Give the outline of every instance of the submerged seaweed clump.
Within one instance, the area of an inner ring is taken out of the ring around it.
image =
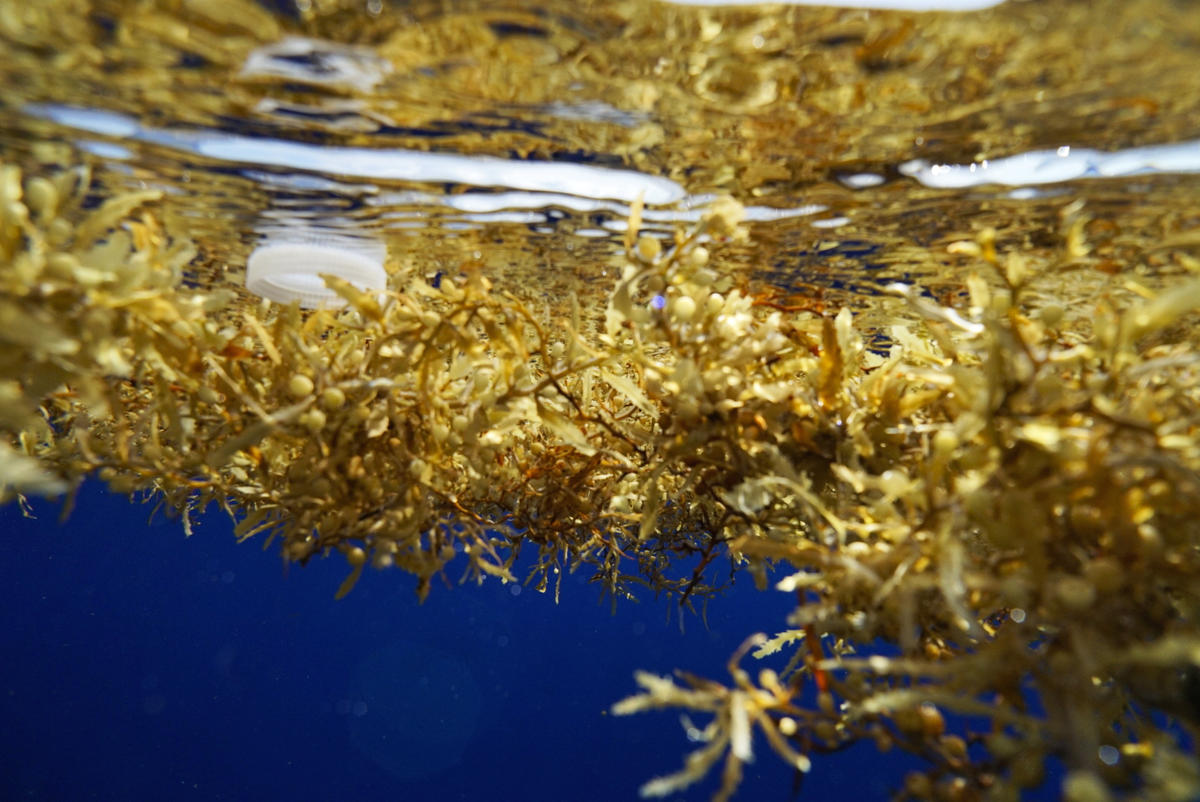
[[[421,595],[460,557],[469,576],[511,580],[522,548],[538,554],[530,581],[540,587],[584,565],[614,598],[643,583],[686,604],[712,597],[716,560],[765,580],[769,565],[788,562],[796,571],[779,584],[798,599],[785,631],[752,637],[730,663],[732,683],[639,675],[642,692],[616,705],[618,714],[673,706],[712,714],[683,770],[647,783],[645,795],[662,795],[697,781],[722,760],[721,799],[734,791],[758,730],[777,754],[802,773],[814,756],[866,738],[923,756],[930,769],[905,779],[902,794],[916,799],[1012,799],[1041,783],[1047,758],[1065,761],[1067,799],[1190,799],[1200,792],[1200,765],[1150,711],[1168,711],[1188,729],[1200,722],[1200,367],[1193,310],[1200,302],[1194,231],[1158,247],[1173,254],[1174,276],[1095,271],[1084,236],[1085,209],[1064,207],[1061,250],[1051,258],[1003,249],[987,229],[948,247],[964,276],[958,306],[939,305],[915,287],[893,285],[889,323],[866,325],[847,310],[827,317],[750,294],[721,269],[722,242],[743,236],[738,203],[718,200],[703,221],[664,249],[630,221],[626,263],[601,317],[577,306],[558,317],[496,290],[477,269],[432,285],[394,264],[390,291],[377,297],[331,281],[349,305],[341,312],[231,303],[230,295],[186,289],[180,278],[193,253],[155,222],[153,192],[116,197],[88,213],[79,204],[89,179],[82,170],[23,177],[11,164],[0,172],[0,500],[64,491],[95,474],[120,493],[145,493],[184,518],[213,502],[235,517],[238,537],[277,539],[290,562],[340,551],[352,567],[345,594],[368,564],[415,574]],[[789,656],[784,666],[751,674],[740,663],[748,653]],[[987,724],[961,733],[945,725],[944,711]]]

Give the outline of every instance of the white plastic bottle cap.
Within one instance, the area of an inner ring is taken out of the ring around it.
[[[246,287],[252,293],[283,304],[298,301],[302,308],[336,308],[345,304],[345,300],[326,287],[321,275],[332,274],[366,291],[383,291],[387,284],[387,275],[383,265],[386,250],[382,244],[371,240],[344,236],[319,236],[307,232],[298,234],[268,234],[261,245],[251,253],[246,266]]]

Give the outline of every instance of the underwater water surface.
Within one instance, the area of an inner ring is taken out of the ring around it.
[[[699,216],[715,196],[729,193],[747,207],[751,241],[734,259],[750,281],[827,306],[879,307],[859,302],[895,279],[918,281],[932,292],[954,292],[954,282],[916,254],[989,225],[1006,241],[1045,248],[1070,203],[1085,203],[1114,261],[1155,240],[1193,200],[1200,163],[1196,15],[1186,2],[1010,2],[976,11],[926,14],[805,6],[707,8],[666,3],[570,4],[518,2],[128,3],[97,2],[6,6],[0,146],[10,161],[37,151],[67,164],[86,157],[97,193],[160,188],[167,223],[181,226],[203,251],[192,269],[201,286],[244,286],[246,257],[267,237],[368,237],[430,277],[479,262],[505,287],[544,302],[612,275],[631,203],[644,199],[643,231],[663,238]],[[878,252],[868,261],[844,252],[862,242]]]
[[[665,242],[726,194],[745,206],[750,238],[728,245],[741,284],[782,307],[825,311],[847,306],[877,325],[909,312],[882,289],[899,279],[944,302],[966,292],[954,256],[931,262],[928,252],[992,226],[999,242],[1035,252],[1060,247],[1071,210],[1088,209],[1091,247],[1113,266],[1138,262],[1146,272],[1179,268],[1155,261],[1156,244],[1200,209],[1200,9],[1191,2],[1009,2],[976,11],[933,13],[771,5],[725,9],[655,2],[553,2],[70,0],[37,4],[0,0],[0,160],[87,167],[91,205],[128,190],[162,190],[155,214],[199,249],[185,277],[193,287],[233,290],[248,305],[246,263],[265,242],[364,242],[432,282],[477,265],[505,292],[554,310],[572,293],[596,306],[623,259],[626,221],[641,202],[642,231]],[[0,797],[7,799],[303,799],[620,800],[680,763],[694,726],[674,712],[616,719],[608,708],[633,691],[632,672],[686,670],[724,680],[726,660],[751,631],[783,625],[793,597],[756,588],[744,572],[698,616],[648,591],[612,606],[585,574],[566,578],[559,596],[496,581],[458,586],[455,570],[419,605],[409,576],[370,572],[344,600],[332,600],[346,573],[340,560],[282,567],[276,554],[235,542],[224,514],[212,510],[186,541],[177,522],[85,483],[71,515],[60,522],[57,502],[1,508],[3,613],[0,623]],[[802,784],[761,745],[737,799],[882,799],[899,786],[912,759],[863,745],[821,759]],[[714,778],[676,798],[708,799]],[[1108,277],[1098,272],[1063,279],[1081,285]],[[1056,798],[1053,780],[1026,798]],[[708,568],[718,582],[729,579],[725,564]]]

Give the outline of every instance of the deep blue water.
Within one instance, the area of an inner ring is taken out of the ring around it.
[[[5,548],[0,571],[0,800],[635,800],[642,781],[677,768],[690,748],[675,711],[614,718],[607,708],[636,689],[631,676],[638,667],[665,674],[678,667],[726,681],[725,661],[747,635],[761,629],[782,629],[791,599],[777,591],[757,592],[746,578],[709,607],[708,628],[695,616],[667,620],[668,602],[648,597],[613,609],[583,577],[570,577],[556,606],[552,596],[500,584],[437,586],[425,604],[417,604],[411,580],[397,572],[368,572],[347,599],[332,599],[347,570],[340,557],[285,570],[275,552],[235,542],[224,514],[207,514],[190,540],[175,521],[147,522],[150,509],[87,484],[65,526],[56,503],[35,503],[36,519],[24,519],[15,504],[0,509]],[[792,797],[792,774],[760,738],[738,800],[887,799],[910,761],[894,753],[880,756],[870,744],[817,760],[798,797]],[[716,785],[710,782],[672,799],[708,799]]]

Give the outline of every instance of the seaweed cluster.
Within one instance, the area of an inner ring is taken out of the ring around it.
[[[432,286],[406,265],[391,263],[391,290],[378,296],[329,279],[348,306],[339,312],[234,302],[227,292],[188,289],[180,278],[194,251],[156,222],[153,192],[119,195],[85,210],[86,170],[22,172],[8,164],[0,177],[0,501],[62,492],[95,475],[117,492],[149,497],[184,520],[213,503],[235,518],[237,537],[279,543],[283,559],[300,563],[339,551],[352,569],[339,594],[348,592],[367,565],[415,574],[422,596],[451,569],[549,588],[567,571],[587,570],[615,600],[644,585],[687,606],[713,598],[721,563],[759,579],[780,563],[794,569],[778,586],[798,599],[784,631],[751,637],[730,662],[731,682],[638,675],[642,692],[615,705],[617,714],[673,707],[712,715],[693,735],[704,743],[678,772],[648,782],[642,793],[660,796],[695,782],[723,761],[719,799],[732,795],[759,731],[773,751],[801,773],[815,756],[864,739],[924,756],[929,769],[904,779],[902,797],[1008,800],[1041,783],[1048,758],[1067,764],[1064,797],[1080,802],[1113,798],[1192,799],[1200,792],[1200,766],[1186,744],[1200,718],[1200,366],[1194,310],[1200,303],[1195,231],[1158,244],[1172,269],[1114,275],[1097,269],[1086,238],[1086,208],[1065,207],[1057,251],[1034,256],[999,244],[991,229],[948,246],[964,289],[952,307],[899,283],[874,319],[808,311],[751,293],[721,268],[724,243],[744,237],[738,203],[721,199],[667,247],[639,234],[638,206],[627,229],[625,264],[600,315],[574,304],[565,311],[533,309],[471,267]],[[748,655],[788,657],[781,670],[746,671],[741,661]],[[522,550],[537,554],[530,576],[514,575]],[[971,729],[947,727],[945,713],[969,715]]]

